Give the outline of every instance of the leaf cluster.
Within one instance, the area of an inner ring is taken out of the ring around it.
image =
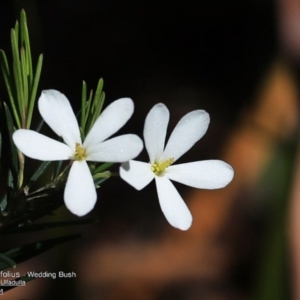
[[[82,225],[94,222],[97,220],[85,219],[71,221],[35,223],[45,216],[55,215],[54,211],[63,205],[63,191],[70,164],[61,161],[51,162],[47,161],[38,163],[25,157],[16,147],[12,139],[12,135],[16,129],[30,129],[32,125],[32,119],[34,112],[42,69],[43,55],[39,54],[35,67],[32,59],[26,14],[22,9],[20,16],[20,22],[16,22],[15,26],[11,31],[11,65],[9,61],[8,56],[4,50],[0,50],[0,64],[7,93],[8,102],[0,99],[0,177],[1,181],[0,188],[0,240],[6,237],[17,234],[31,234],[38,231],[77,225]],[[79,237],[72,235],[40,241],[24,245],[18,245],[7,249],[0,244],[0,270],[12,267],[60,244]],[[87,86],[83,81],[81,108],[78,118],[83,139],[101,113],[105,97],[103,90],[103,79],[100,79],[96,88],[95,93],[91,90],[88,95]],[[95,186],[98,187],[111,176],[109,168],[112,164],[105,163],[103,164],[91,164],[90,168],[94,179]],[[34,130],[38,132],[42,129],[43,121]],[[33,279],[23,276],[21,280],[28,281]]]

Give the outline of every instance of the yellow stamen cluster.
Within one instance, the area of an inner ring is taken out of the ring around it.
[[[151,166],[151,170],[157,175],[159,176],[162,175],[166,168],[170,166],[174,161],[174,158],[171,158],[167,160],[162,162],[156,162]]]
[[[83,148],[81,144],[77,143],[76,144],[75,153],[73,157],[74,160],[78,161],[82,161],[86,159],[86,152],[84,148]]]

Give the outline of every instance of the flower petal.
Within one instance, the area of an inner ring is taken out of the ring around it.
[[[155,177],[153,172],[151,170],[151,165],[148,163],[141,162],[139,161],[131,160],[127,162],[122,164],[119,169],[120,175],[121,178],[128,183],[138,190],[142,189],[150,183],[153,179]]]
[[[65,160],[69,159],[72,155],[72,151],[69,146],[63,143],[57,141],[34,131],[30,130],[22,129],[18,129],[20,130],[15,131],[12,137],[15,144],[20,151],[28,157],[44,161],[48,161]]]
[[[168,178],[164,176],[155,176],[158,196],[161,208],[166,218],[171,225],[182,230],[186,230],[190,228],[192,221],[192,216],[188,208],[183,200],[174,186]]]
[[[169,139],[165,149],[160,159],[161,161],[173,158],[176,160],[189,150],[205,133],[208,127],[210,118],[208,113],[203,110],[195,110],[185,115],[178,123],[174,129]]]
[[[231,166],[223,161],[217,160],[207,160],[205,161],[201,161],[182,164],[174,165],[170,166],[166,171],[165,175],[170,179],[192,187],[206,189],[216,189],[224,187],[233,180],[234,172]]]
[[[38,106],[40,113],[45,121],[50,127],[57,135],[62,137],[66,144],[70,146],[74,151],[76,143],[81,143],[80,133],[78,124],[70,103],[65,95],[55,90],[44,90],[41,95],[38,102]]]
[[[108,106],[106,108],[100,115],[94,124],[87,136],[84,142],[84,147],[89,147],[97,144],[105,140],[112,135],[118,131],[128,121],[132,114],[134,109],[133,101],[129,98],[122,98],[113,102]]]
[[[163,151],[165,144],[166,133],[169,120],[169,111],[165,105],[160,103],[154,106],[150,111],[147,116],[145,120],[144,133],[145,146],[147,150],[150,160],[152,164],[160,157]]]
[[[87,161],[110,162],[125,162],[136,157],[140,153],[143,148],[143,143],[141,139],[137,135],[131,134],[124,135],[118,136],[88,148],[86,149],[87,153]]]
[[[88,213],[92,210],[96,202],[97,198],[96,190],[94,184],[92,176],[86,161],[74,161],[71,167],[68,177],[64,193],[64,198],[66,206],[73,214],[80,216],[86,215]]]

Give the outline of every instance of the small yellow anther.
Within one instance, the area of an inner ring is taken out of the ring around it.
[[[170,166],[174,161],[174,158],[171,158],[167,160],[162,162],[156,162],[151,166],[151,170],[157,175],[162,175],[166,168]]]
[[[78,161],[82,161],[86,159],[86,152],[84,148],[83,148],[81,144],[77,143],[76,144],[75,153],[73,157],[74,160]]]

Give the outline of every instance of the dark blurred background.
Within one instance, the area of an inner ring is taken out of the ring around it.
[[[42,79],[42,87],[62,90],[75,104],[79,99],[82,79],[86,80],[89,87],[94,87],[99,77],[104,77],[108,102],[123,96],[130,96],[135,100],[138,110],[143,99],[154,97],[158,91],[165,94],[166,101],[171,101],[174,96],[185,89],[198,94],[203,93],[206,97],[194,97],[201,106],[211,111],[218,102],[218,116],[232,124],[238,111],[252,99],[253,93],[262,75],[278,51],[276,29],[275,2],[270,0],[258,1],[253,0],[243,1],[232,0],[224,2],[219,0],[191,2],[173,1],[147,1],[138,3],[119,1],[29,1],[5,1],[1,1],[1,48],[9,49],[9,30],[13,26],[21,8],[25,8],[28,16],[33,51],[37,54],[41,52],[45,55],[44,71]]]

